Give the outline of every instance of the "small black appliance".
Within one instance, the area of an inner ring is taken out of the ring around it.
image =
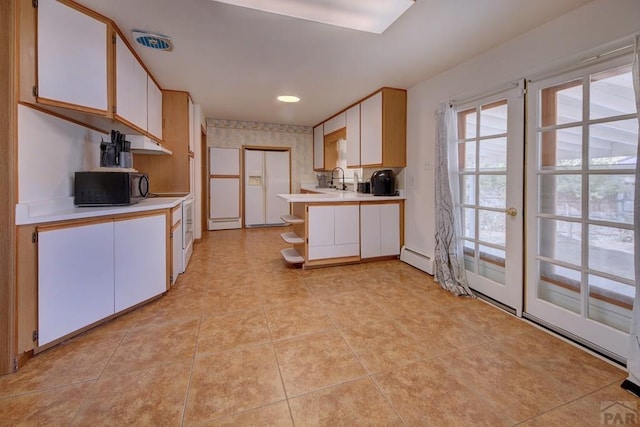
[[[375,196],[396,196],[395,179],[395,173],[390,169],[375,171],[371,177],[371,193]]]
[[[77,206],[101,206],[128,205],[139,202],[147,197],[149,188],[149,184],[148,175],[144,173],[123,172],[111,172],[95,171],[93,172],[76,172],[74,186],[74,204]]]
[[[371,192],[371,187],[370,182],[360,182],[358,183],[357,184],[357,191],[361,193],[367,193],[367,194]]]

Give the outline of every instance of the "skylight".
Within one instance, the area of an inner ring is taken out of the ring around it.
[[[415,0],[213,0],[229,4],[287,16],[373,33],[381,34],[411,6],[415,3]]]

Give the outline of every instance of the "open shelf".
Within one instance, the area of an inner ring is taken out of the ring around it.
[[[282,248],[281,253],[286,262],[290,263],[291,264],[300,264],[304,263],[304,259],[295,249],[291,248],[286,248],[288,249],[283,249]]]
[[[294,232],[286,232],[281,234],[282,239],[286,242],[292,244],[302,244],[304,243],[304,239],[300,237]]]
[[[300,218],[293,215],[284,215],[280,218],[284,221],[290,224],[299,224],[304,223],[304,220]]]

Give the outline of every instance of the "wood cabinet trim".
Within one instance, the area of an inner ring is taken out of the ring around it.
[[[190,192],[189,164],[190,160],[188,152],[189,130],[190,125],[189,120],[188,93],[183,91],[162,90],[163,128],[164,147],[172,151],[174,155],[166,156],[149,155],[134,153],[134,164],[138,170],[142,170],[149,174],[150,182],[150,192],[158,193]]]
[[[346,111],[354,106],[359,104],[368,99],[385,90],[398,91],[403,91],[406,95],[406,89],[391,87],[383,86],[385,87],[380,88],[359,100],[351,104],[342,110],[336,113],[314,126],[312,127],[314,128],[325,123],[327,121],[341,114],[346,112]]]
[[[85,218],[66,220],[45,223],[33,224],[36,227],[37,231],[49,231],[53,230],[88,225],[93,225],[102,223],[120,221],[158,215],[165,214],[169,211],[168,207],[163,209],[157,209],[148,211],[125,213],[112,215],[98,216]]]
[[[107,44],[105,51],[107,67],[107,110],[97,109],[56,100],[39,97],[34,94],[33,89],[38,87],[37,54],[37,9],[32,7],[32,0],[15,0],[17,6],[15,15],[18,26],[16,61],[18,65],[18,98],[22,104],[43,112],[51,111],[58,117],[107,134],[109,129],[115,129],[123,132],[144,135],[162,144],[162,138],[151,134],[146,130],[131,123],[113,111],[117,104],[116,81],[116,69],[115,46],[113,42],[113,36],[118,35],[158,88],[162,89],[157,80],[118,27],[112,20],[72,0],[57,0],[64,5],[72,8],[105,24],[107,33],[106,38]],[[100,122],[97,126],[96,121]]]

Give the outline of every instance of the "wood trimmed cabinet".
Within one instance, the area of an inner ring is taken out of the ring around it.
[[[140,213],[94,218],[39,225],[18,226],[19,278],[19,292],[18,303],[20,314],[18,329],[18,355],[34,350],[38,352],[101,322],[166,292],[170,286],[169,275],[171,258],[169,209]]]
[[[112,128],[126,134],[139,134],[151,138],[157,143],[162,143],[162,92],[158,84],[113,21],[71,0],[38,0],[36,8],[31,0],[18,0],[19,33],[20,101],[37,108],[41,108],[105,133]]]
[[[349,261],[358,261],[360,256],[360,215],[358,203],[342,203],[338,204],[316,205],[308,205],[307,210],[307,260],[311,265],[312,261],[336,258],[350,258]]]
[[[357,200],[333,202],[321,201],[324,197],[317,198],[320,201],[296,201],[298,197],[289,199],[293,214],[282,218],[293,226],[293,231],[282,233],[281,238],[294,247],[281,250],[284,260],[291,264],[299,264],[306,268],[319,267],[388,259],[398,257],[403,243],[403,224],[404,200],[358,201]],[[315,192],[303,189],[303,193],[313,196]]]
[[[361,102],[360,107],[360,167],[406,167],[406,106],[407,96],[405,90],[384,88]]]
[[[322,123],[314,127],[314,170],[319,171],[331,170],[335,166],[331,163],[335,159],[327,157],[327,145],[323,143],[321,136],[333,134],[343,129],[347,144],[347,167],[353,168],[368,167],[389,167],[400,168],[406,166],[406,133],[407,97],[406,90],[385,87],[379,90]]]
[[[93,112],[106,115],[109,109],[108,62],[107,42],[110,32],[109,23],[55,0],[39,0],[38,5],[37,34],[37,96],[40,103],[56,105]]]
[[[194,133],[190,130],[192,117],[189,112],[192,104],[189,93],[182,91],[163,91],[163,121],[164,147],[174,152],[171,156],[160,156],[138,153],[134,153],[134,164],[137,169],[148,173],[151,193],[187,193],[191,191],[191,181],[190,170],[192,166],[189,146],[194,143],[190,141]]]
[[[391,256],[395,256],[400,254],[400,247],[401,223],[400,219],[401,211],[401,203],[395,202],[364,202],[360,204],[360,245],[361,259]]]

